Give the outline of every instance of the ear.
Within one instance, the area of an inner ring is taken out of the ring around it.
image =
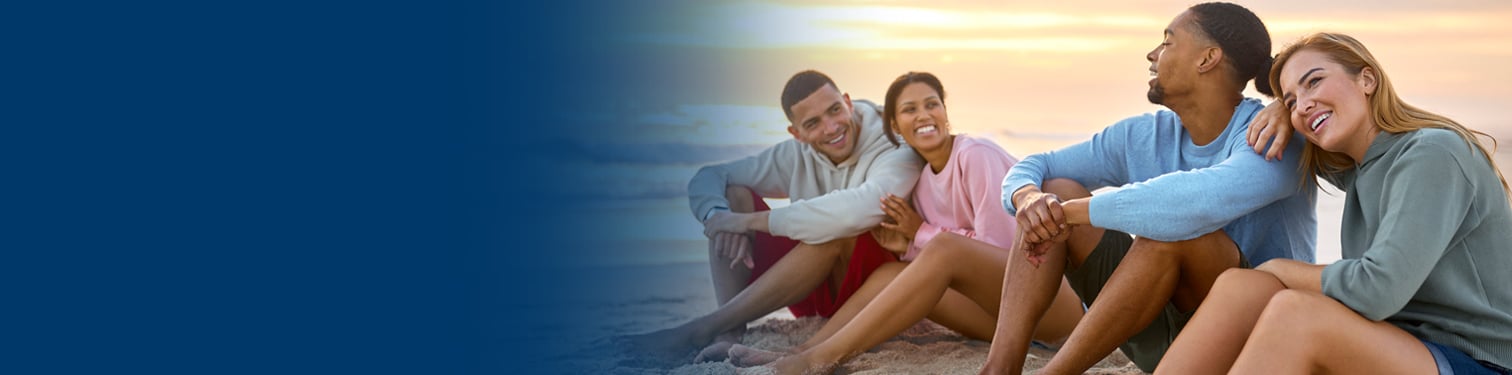
[[[1223,58],[1223,54],[1221,48],[1217,47],[1206,47],[1201,55],[1201,58],[1197,66],[1199,73],[1206,73],[1218,68]]]
[[[853,105],[848,93],[842,93],[843,101],[848,112],[853,110]]]
[[[798,140],[801,142],[802,140],[799,135],[799,133],[797,127],[793,125],[791,125],[785,129],[793,136],[793,138]]]
[[[1378,84],[1377,75],[1373,68],[1369,66],[1362,68],[1356,81],[1360,86],[1365,95],[1370,96],[1376,91]]]

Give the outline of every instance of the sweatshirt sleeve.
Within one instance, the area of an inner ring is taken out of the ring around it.
[[[1004,176],[1015,163],[1011,156],[997,153],[995,149],[980,145],[975,145],[959,153],[957,162],[962,168],[966,196],[960,198],[969,199],[973,210],[972,229],[938,227],[926,221],[915,235],[904,260],[916,257],[923,245],[940,233],[949,232],[985,242],[1006,250],[1011,248],[1016,235],[1016,220],[1005,211],[1001,209],[999,176]]]
[[[1093,226],[1117,230],[1160,241],[1177,241],[1191,239],[1220,229],[1229,223],[1262,207],[1301,191],[1297,160],[1305,143],[1300,134],[1294,134],[1281,161],[1266,161],[1264,157],[1252,152],[1241,132],[1229,136],[1231,153],[1222,161],[1212,166],[1165,174],[1145,181],[1127,185],[1118,190],[1096,195],[1089,201],[1089,215]]]
[[[818,197],[795,202],[787,206],[773,209],[768,218],[771,234],[788,237],[806,243],[815,244],[860,234],[877,225],[886,217],[880,207],[880,200],[888,194],[906,196],[912,190],[922,168],[922,162],[913,150],[907,147],[898,147],[882,153],[868,168],[866,181],[854,187],[833,191]]]
[[[1379,321],[1400,312],[1421,287],[1449,246],[1470,213],[1475,187],[1449,147],[1465,148],[1465,144],[1451,145],[1437,144],[1413,144],[1414,149],[1402,153],[1389,168],[1379,201],[1381,205],[1381,222],[1372,242],[1361,258],[1341,260],[1325,267],[1321,281],[1324,294],[1339,301],[1369,319]],[[1377,197],[1362,197],[1374,201]]]
[[[1009,216],[1017,215],[1012,196],[1016,191],[1028,185],[1041,186],[1046,179],[1059,178],[1068,178],[1078,182],[1089,190],[1110,186],[1117,186],[1127,183],[1128,177],[1125,158],[1130,126],[1141,125],[1150,126],[1154,121],[1153,115],[1146,114],[1127,119],[1108,127],[1088,140],[1062,149],[1031,155],[1014,165],[1003,178],[1000,201]]]
[[[726,188],[731,185],[744,186],[749,188],[759,195],[766,198],[787,198],[788,179],[794,173],[791,169],[798,161],[802,153],[795,140],[787,140],[767,149],[756,155],[725,163],[706,166],[699,169],[689,183],[688,187],[690,206],[695,219],[701,222],[714,209],[729,209],[729,203],[725,195]]]

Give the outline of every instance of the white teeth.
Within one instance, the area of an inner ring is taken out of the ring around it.
[[[837,144],[841,142],[844,138],[845,134],[843,133],[841,134],[835,138],[827,142],[827,144]]]
[[[1316,130],[1321,124],[1324,121],[1331,117],[1332,113],[1326,113],[1319,116],[1312,122],[1311,126],[1311,130]]]
[[[932,125],[921,127],[916,129],[915,133],[918,134],[932,133],[937,131],[937,127]]]

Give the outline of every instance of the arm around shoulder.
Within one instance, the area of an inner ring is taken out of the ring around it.
[[[864,182],[853,187],[832,191],[819,197],[796,202],[784,207],[773,210],[769,217],[771,233],[792,238],[807,243],[821,243],[862,233],[881,223],[885,216],[880,207],[881,199],[889,194],[905,197],[911,192],[923,165],[921,159],[910,149],[901,147],[884,152],[870,165]]]

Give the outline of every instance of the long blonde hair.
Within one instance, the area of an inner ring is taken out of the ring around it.
[[[1505,178],[1492,157],[1498,142],[1486,133],[1470,129],[1447,117],[1426,111],[1406,103],[1397,95],[1386,73],[1372,54],[1357,40],[1347,35],[1335,33],[1316,33],[1304,37],[1283,49],[1276,57],[1269,74],[1270,87],[1279,88],[1281,69],[1290,57],[1301,50],[1310,50],[1323,53],[1332,61],[1339,64],[1356,79],[1364,68],[1369,67],[1375,72],[1378,84],[1374,93],[1368,101],[1371,118],[1378,129],[1395,134],[1427,128],[1437,128],[1451,130],[1460,136],[1468,144],[1479,149],[1501,181],[1505,192],[1512,194]],[[1331,152],[1313,144],[1304,148],[1301,161],[1302,172],[1310,178],[1316,178],[1320,175],[1337,175],[1355,166],[1353,160],[1343,153]],[[1486,147],[1479,137],[1490,140],[1491,148]]]

